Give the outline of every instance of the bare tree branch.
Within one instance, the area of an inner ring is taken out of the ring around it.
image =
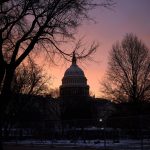
[[[118,101],[129,101],[134,102],[149,101],[150,99],[150,95],[148,94],[150,91],[150,79],[149,81],[150,75],[150,53],[148,48],[144,45],[142,41],[138,39],[135,35],[131,34],[127,34],[125,38],[122,40],[121,44],[119,43],[113,46],[112,50],[110,54],[109,67],[106,77],[106,81],[103,84],[104,89],[104,93],[109,97],[109,96],[114,99]]]

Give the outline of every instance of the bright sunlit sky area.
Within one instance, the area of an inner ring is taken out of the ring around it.
[[[90,90],[97,98],[102,96],[100,83],[103,79],[105,75],[107,68],[108,59],[109,53],[113,44],[118,41],[121,41],[127,33],[131,33],[136,34],[150,49],[150,0],[116,0],[116,5],[112,9],[108,9],[100,7],[93,10],[89,13],[91,18],[95,19],[95,22],[91,21],[87,21],[83,22],[83,25],[79,27],[77,33],[76,37],[79,38],[84,37],[85,48],[87,42],[87,46],[94,41],[98,42],[99,46],[96,53],[92,56],[96,62],[92,61],[86,61],[78,64],[83,70],[88,81],[88,85],[90,86]],[[69,62],[64,65],[50,66],[47,68],[47,72],[49,72],[52,77],[52,88],[58,88],[61,84],[61,79],[63,78],[65,70],[71,65]]]

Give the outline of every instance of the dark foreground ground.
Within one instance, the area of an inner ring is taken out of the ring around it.
[[[6,144],[8,145],[4,145],[4,150],[96,150],[96,148],[82,147],[60,147],[62,146],[58,147],[57,145],[57,147],[49,145],[20,145],[10,144]]]
[[[84,143],[80,141],[79,141],[76,143],[67,143],[67,141],[61,143],[60,141],[55,143],[45,142],[45,143],[34,141],[29,143],[28,141],[21,141],[16,143],[14,142],[10,142],[4,143],[4,150],[150,150],[150,140],[134,140],[129,139],[127,140],[122,140],[115,142],[111,141],[113,140],[95,142],[94,143],[91,141],[87,141]]]

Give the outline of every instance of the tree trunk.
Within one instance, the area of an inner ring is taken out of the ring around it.
[[[4,59],[3,52],[3,46],[2,48],[3,42],[2,33],[0,30],[0,91],[1,89],[2,83],[4,78],[6,66],[6,63]]]
[[[2,134],[2,128],[1,115],[0,116],[0,150],[3,150],[3,142],[1,141],[3,141],[2,137],[3,139]]]
[[[7,66],[6,71],[5,73],[4,71],[3,81],[4,83],[2,87],[0,98],[0,150],[3,149],[2,130],[3,126],[2,123],[4,122],[5,118],[5,112],[8,105],[10,101],[11,97],[11,83],[13,78],[14,70],[15,69],[13,69],[9,66]]]
[[[1,90],[3,80],[5,75],[5,69],[6,69],[4,64],[1,64],[0,62],[0,88]]]
[[[2,87],[1,94],[1,102],[0,100],[1,107],[0,105],[1,108],[2,113],[6,108],[8,104],[11,97],[11,84],[13,79],[14,71],[15,71],[11,66],[7,66],[5,75],[4,79],[4,83]]]
[[[0,150],[3,150],[3,142],[2,142],[2,139],[3,137],[2,137],[2,112],[0,107]],[[0,91],[1,91],[1,87],[2,87],[2,81],[3,81],[4,75],[5,74],[5,71],[2,65],[0,65],[0,69],[2,70],[0,71]],[[0,105],[2,100],[2,96],[0,95]],[[1,106],[0,106],[1,107]]]

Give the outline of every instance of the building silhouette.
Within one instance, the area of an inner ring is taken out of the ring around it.
[[[62,98],[75,97],[89,97],[89,85],[87,85],[87,78],[86,78],[84,73],[82,69],[77,65],[77,60],[75,54],[75,52],[73,52],[72,63],[70,67],[65,71],[64,76],[62,80],[62,85],[60,87],[60,95]]]
[[[73,52],[72,61],[72,63],[70,67],[65,71],[64,76],[62,79],[62,84],[60,87],[60,97],[62,101],[62,118],[67,120],[76,119],[82,119],[91,118],[91,112],[92,110],[91,105],[92,107],[91,102],[89,94],[89,86],[87,83],[87,79],[83,71],[77,64],[77,59],[75,55],[75,52]]]

